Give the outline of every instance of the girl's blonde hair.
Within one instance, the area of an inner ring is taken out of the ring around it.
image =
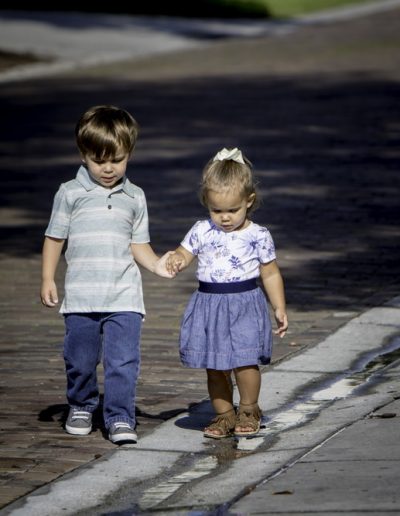
[[[202,178],[199,195],[201,203],[208,209],[208,195],[209,191],[221,192],[232,191],[238,192],[244,199],[254,194],[254,201],[248,210],[248,214],[258,206],[258,195],[251,162],[241,153],[244,163],[239,162],[233,159],[224,159],[220,160],[215,158],[211,159],[206,165],[203,170]]]
[[[113,158],[120,152],[131,155],[136,143],[139,127],[135,119],[126,111],[115,106],[109,105],[102,105],[92,107],[83,114],[76,125],[75,132],[77,145],[82,155],[88,155],[92,158],[99,159]]]

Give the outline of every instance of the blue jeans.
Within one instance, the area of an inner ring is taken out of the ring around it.
[[[112,423],[119,421],[135,426],[135,403],[136,387],[140,364],[140,339],[142,320],[142,315],[134,312],[117,312],[115,313],[83,313],[65,314],[65,320],[66,332],[64,342],[64,356],[67,379],[67,399],[70,406],[91,412],[95,410],[99,403],[99,391],[96,370],[103,351],[104,382],[104,397],[103,410],[105,426],[108,429]]]

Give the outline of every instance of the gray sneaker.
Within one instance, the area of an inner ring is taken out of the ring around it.
[[[115,444],[132,443],[137,443],[137,435],[136,433],[129,423],[123,422],[116,422],[111,425],[109,432],[109,440]]]
[[[67,433],[74,435],[87,435],[91,432],[92,428],[92,413],[76,408],[70,408],[69,414],[66,422],[65,429]]]

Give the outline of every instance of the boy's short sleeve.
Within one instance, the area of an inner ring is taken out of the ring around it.
[[[61,185],[54,198],[52,211],[49,223],[45,232],[45,236],[62,239],[67,239],[69,233],[71,213],[71,206],[68,200],[67,192],[63,184]]]
[[[275,246],[271,235],[269,231],[265,228],[260,228],[260,232],[257,241],[258,246],[259,256],[260,263],[265,264],[270,262],[276,259],[276,255]]]
[[[135,199],[137,203],[135,210],[135,216],[132,227],[131,243],[137,243],[137,244],[150,242],[149,225],[147,206],[146,200],[144,192],[139,188],[140,193],[135,195]]]

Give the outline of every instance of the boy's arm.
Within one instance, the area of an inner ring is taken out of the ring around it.
[[[166,262],[170,253],[170,252],[165,253],[161,258],[156,255],[153,250],[149,243],[138,244],[133,242],[131,245],[131,251],[134,258],[136,262],[148,270],[162,277],[172,278],[176,275],[168,271],[166,266]]]
[[[58,239],[50,237],[45,237],[42,254],[42,273],[41,296],[41,300],[44,305],[48,307],[54,307],[58,302],[58,297],[57,288],[55,282],[55,274],[65,240],[63,239]]]
[[[260,265],[260,273],[263,285],[268,296],[270,302],[274,310],[275,317],[278,327],[275,333],[282,338],[285,334],[288,327],[288,321],[286,312],[286,308],[283,279],[275,259],[269,263]]]

